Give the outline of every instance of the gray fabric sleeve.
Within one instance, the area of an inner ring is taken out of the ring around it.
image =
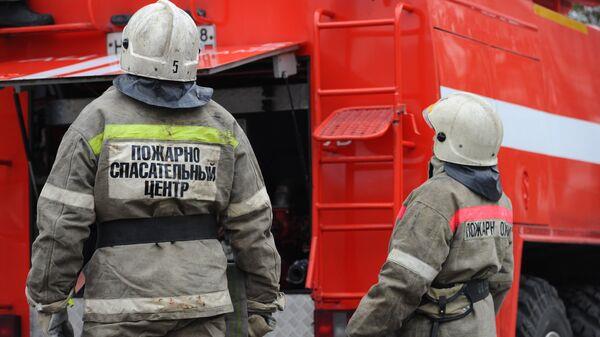
[[[421,299],[440,270],[449,252],[449,246],[452,236],[448,224],[448,220],[435,210],[419,202],[412,202],[407,208],[402,218],[397,220],[390,243],[389,255],[380,272],[378,281],[362,299],[356,311],[350,320],[347,327],[347,334],[352,337],[365,336],[383,336],[401,328],[403,322],[420,304]]]
[[[71,127],[65,134],[59,148],[53,167],[39,198],[37,208],[37,223],[39,234],[32,246],[32,264],[27,281],[27,293],[30,304],[35,305],[38,310],[54,312],[60,309],[47,304],[65,301],[73,287],[78,273],[82,266],[83,260],[82,252],[84,241],[89,237],[89,227],[95,220],[93,189],[97,164],[96,159],[88,143],[78,131]]]
[[[279,285],[281,262],[271,231],[272,213],[271,205],[259,166],[250,144],[242,129],[236,123],[234,134],[239,143],[235,150],[234,176],[229,205],[224,212],[223,225],[229,236],[238,267],[246,273],[246,288],[249,311],[261,311],[272,312],[279,308],[276,304],[279,297]]]
[[[500,271],[489,278],[490,292],[492,295],[494,303],[495,312],[497,315],[505,298],[512,285],[514,277],[513,273],[514,265],[512,232],[509,239],[509,243],[506,249]]]

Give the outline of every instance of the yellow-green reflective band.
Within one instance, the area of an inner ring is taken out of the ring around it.
[[[100,133],[92,138],[89,142],[89,145],[96,156],[101,152],[104,137],[104,133]]]
[[[239,143],[231,131],[226,131],[204,126],[185,126],[163,125],[133,124],[126,124],[120,125],[114,124],[110,124],[105,126],[104,132],[91,139],[89,143],[96,156],[101,152],[103,141],[113,139],[130,139],[153,140],[180,141],[195,141],[214,144],[231,145],[234,149]]]

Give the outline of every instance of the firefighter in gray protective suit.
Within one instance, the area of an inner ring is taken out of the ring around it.
[[[271,313],[282,308],[282,296],[279,290],[280,260],[270,229],[272,217],[271,205],[258,164],[249,142],[241,128],[229,113],[211,99],[212,89],[200,87],[195,84],[200,40],[196,25],[185,12],[166,0],[160,0],[135,12],[123,33],[123,52],[120,66],[127,73],[116,78],[113,86],[85,108],[63,137],[53,168],[39,198],[37,223],[40,233],[33,245],[31,270],[27,282],[26,294],[29,302],[38,313],[38,321],[47,336],[68,336],[73,334],[68,322],[66,306],[83,262],[82,247],[94,222],[98,225],[97,249],[84,269],[86,279],[83,336],[225,336],[224,314],[233,311],[226,274],[227,259],[217,236],[218,229],[222,227],[230,239],[238,267],[245,273],[247,295],[249,336],[262,336],[273,329]]]
[[[408,196],[398,217],[389,245],[389,253],[380,273],[378,282],[365,295],[348,324],[347,332],[350,337],[369,336],[438,337],[496,337],[495,317],[513,280],[512,223],[512,212],[510,200],[502,191],[499,174],[496,164],[503,133],[501,120],[491,105],[479,96],[458,92],[442,99],[425,110],[424,117],[434,132],[434,156],[430,163],[430,179]]]

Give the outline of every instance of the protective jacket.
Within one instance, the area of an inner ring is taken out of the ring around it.
[[[348,335],[352,337],[363,336],[384,336],[391,335],[411,337],[429,337],[432,332],[433,321],[421,312],[432,306],[426,299],[429,295],[461,288],[463,284],[477,280],[489,284],[489,294],[472,305],[473,312],[459,319],[439,324],[438,336],[449,337],[496,337],[495,316],[512,282],[513,275],[512,228],[512,212],[510,200],[503,193],[497,201],[491,200],[475,192],[446,173],[442,162],[434,157],[431,162],[434,176],[408,196],[396,222],[389,245],[389,253],[380,273],[378,283],[373,286],[361,301],[347,328]],[[469,307],[457,307],[461,314]]]
[[[257,161],[246,136],[233,117],[213,100],[200,107],[176,110],[148,105],[132,98],[111,87],[104,94],[87,106],[65,134],[52,169],[38,203],[38,226],[40,233],[32,248],[32,266],[27,283],[28,300],[42,311],[56,311],[63,306],[74,285],[77,274],[83,266],[82,247],[89,234],[89,226],[96,221],[101,228],[104,223],[122,219],[171,218],[198,215],[215,215],[218,223],[229,235],[238,266],[245,272],[249,310],[274,311],[279,294],[280,258],[270,231],[272,214],[270,202]],[[84,270],[86,278],[84,321],[99,322],[181,319],[215,316],[233,311],[226,279],[226,258],[218,239],[185,240],[170,242],[146,243],[108,246],[97,249]]]

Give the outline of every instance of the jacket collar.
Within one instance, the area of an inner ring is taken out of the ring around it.
[[[213,89],[199,86],[194,82],[180,82],[160,80],[142,77],[130,74],[124,74],[115,78],[113,82],[114,86],[122,93],[134,99],[153,106],[165,108],[171,108],[175,109],[184,108],[195,108],[200,107],[208,103],[211,99],[213,93]]]
[[[501,198],[503,193],[500,176],[497,166],[485,167],[478,167],[462,165],[446,162],[444,162],[433,156],[430,162],[429,173],[430,178],[444,173],[463,185],[473,192],[491,201],[497,201]]]

